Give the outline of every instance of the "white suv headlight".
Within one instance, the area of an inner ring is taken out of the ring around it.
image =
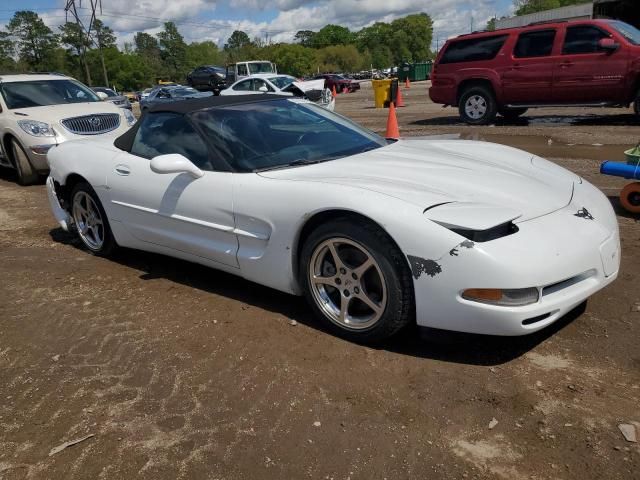
[[[136,123],[136,119],[132,112],[130,110],[126,109],[122,109],[126,120],[129,126],[131,126]]]
[[[33,120],[19,120],[18,123],[23,130],[30,135],[38,137],[54,137],[55,133],[49,124]]]

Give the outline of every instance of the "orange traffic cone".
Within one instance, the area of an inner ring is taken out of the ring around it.
[[[410,88],[410,82],[408,76],[405,79],[405,88]]]
[[[396,97],[396,101],[397,107],[405,107],[405,105],[402,96],[401,89],[399,88],[398,87]]]
[[[333,86],[332,89],[332,96],[335,98],[337,95],[336,89],[334,84]]]
[[[387,121],[386,138],[391,139],[399,139],[400,135],[398,125],[394,103],[390,101],[389,108],[388,119]]]

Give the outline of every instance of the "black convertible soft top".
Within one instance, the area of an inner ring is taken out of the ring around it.
[[[149,108],[140,118],[133,127],[123,134],[115,139],[114,146],[121,150],[130,151],[139,126],[145,115],[160,112],[166,112],[184,115],[196,111],[233,105],[256,103],[273,100],[279,100],[290,98],[285,96],[265,93],[260,95],[254,94],[244,95],[216,96],[212,96],[165,103],[156,105]]]

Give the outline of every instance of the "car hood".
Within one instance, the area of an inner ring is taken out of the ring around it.
[[[120,114],[120,109],[110,102],[102,101],[104,102],[94,102],[54,105],[18,109],[10,110],[17,120],[22,119],[30,119],[50,123],[57,123],[63,119],[80,116],[103,113],[115,113]]]
[[[456,203],[465,205],[466,216],[473,219],[473,206],[490,213],[489,217],[498,222],[501,217],[504,221],[515,220],[519,222],[547,214],[566,206],[572,198],[574,181],[579,181],[578,177],[563,168],[526,152],[501,145],[483,142],[455,140],[412,140],[399,141],[388,146],[353,156],[314,165],[262,172],[264,177],[296,181],[320,182],[370,190],[406,201],[426,210],[437,212],[440,205]]]

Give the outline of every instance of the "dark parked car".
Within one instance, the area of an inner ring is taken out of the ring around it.
[[[131,110],[132,108],[131,104],[128,98],[124,95],[120,95],[113,90],[109,88],[105,87],[91,87],[94,92],[99,93],[104,93],[108,97],[104,100],[110,102],[121,108],[125,108]]]
[[[336,93],[340,93],[346,88],[349,92],[353,92],[360,89],[360,84],[357,82],[337,74],[322,74],[314,76],[313,79],[325,79],[325,87],[332,90],[335,85]]]
[[[610,20],[583,20],[578,21],[535,24],[524,27],[463,35],[448,41],[439,53],[431,76],[432,84],[429,93],[433,102],[458,107],[462,119],[469,124],[488,124],[499,113],[507,118],[515,118],[525,113],[528,108],[550,106],[603,106],[628,108],[633,103],[636,114],[640,116],[640,30],[623,22]]]
[[[211,96],[212,92],[200,92],[193,88],[185,86],[166,86],[152,90],[147,97],[140,100],[141,111],[143,112],[152,106],[164,103],[168,103],[178,101],[195,98]]]
[[[207,90],[212,91],[217,95],[222,89],[226,88],[226,70],[224,67],[208,65],[195,68],[194,70],[187,75],[187,83],[194,88],[201,90]]]

